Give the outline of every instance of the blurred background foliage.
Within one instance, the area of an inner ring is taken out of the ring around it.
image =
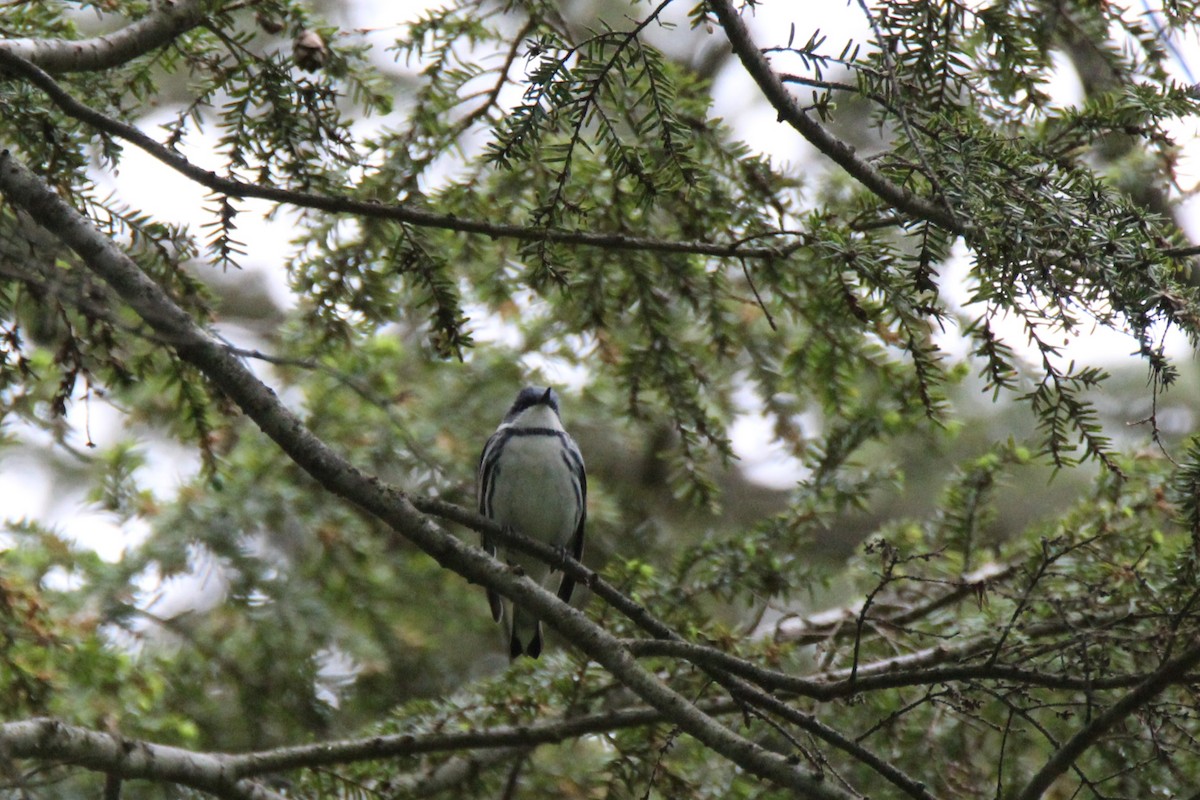
[[[1172,3],[1149,18],[1100,2],[891,3],[874,7],[863,38],[846,49],[797,23],[765,40],[809,111],[892,180],[949,207],[971,240],[900,213],[807,150],[775,158],[742,142],[741,120],[716,118],[712,96],[739,67],[703,6],[541,1],[445,4],[400,24],[386,3],[212,2],[208,23],[117,69],[55,76],[79,100],[243,181],[334,194],[534,231],[520,237],[475,235],[381,218],[275,208],[270,248],[239,239],[251,203],[212,194],[191,219],[159,219],[155,208],[131,208],[101,175],[121,167],[129,145],[66,116],[26,81],[2,79],[0,137],[133,254],[188,310],[234,342],[319,435],[383,482],[471,507],[479,449],[520,385],[553,381],[589,467],[588,563],[689,636],[800,674],[848,664],[845,629],[814,645],[781,634],[787,621],[885,589],[880,599],[902,609],[988,563],[1015,565],[985,598],[941,609],[913,629],[874,632],[855,658],[870,659],[995,632],[1020,616],[1004,658],[1067,674],[1152,669],[1170,619],[1190,627],[1195,495],[1195,365],[1167,351],[1166,329],[1190,347],[1196,333],[1194,264],[1167,251],[1183,247],[1171,120],[1196,118],[1196,92],[1169,77],[1169,35],[1196,35],[1192,4]],[[620,706],[629,698],[567,648],[510,668],[480,590],[383,534],[379,521],[331,500],[46,236],[5,207],[0,258],[0,451],[10,492],[46,480],[57,511],[83,505],[107,538],[106,558],[46,520],[9,517],[0,555],[0,717],[45,715],[195,749],[244,750],[359,733],[507,723]],[[1014,705],[978,686],[930,686],[925,700],[888,692],[809,710],[855,732],[944,793],[993,791]],[[771,794],[664,727],[625,730],[540,751],[520,778],[528,796],[764,797]],[[145,12],[146,3],[5,3],[0,22],[5,38],[92,35]],[[1165,744],[1129,737],[1094,749],[1084,769],[1121,795],[1195,778],[1197,761],[1167,759],[1126,775],[1119,765]],[[434,759],[315,772],[297,780],[337,796],[404,796],[437,779]],[[1082,699],[1037,697],[1008,741],[1011,775],[1033,770],[1078,723]],[[645,237],[661,242],[742,242],[776,254],[726,259],[666,246],[582,246],[537,235],[542,228]],[[1108,327],[1131,332],[1128,362],[1074,363],[1062,343]],[[1039,650],[1038,624],[1101,617],[1122,608],[1130,615],[1088,639],[1064,634]],[[511,775],[511,757],[488,762],[454,791],[497,797]],[[95,796],[89,777],[47,771],[44,796]],[[664,658],[663,670],[696,698],[719,695],[703,676]],[[1077,73],[1084,93],[1070,105],[1047,94],[1052,70]],[[294,37],[314,31],[325,47],[320,63],[297,66]],[[824,766],[857,787],[874,779],[860,764],[830,755]],[[1187,729],[1192,715],[1181,696],[1157,709],[1162,726]],[[583,596],[589,614],[632,636],[630,623]],[[768,450],[778,465],[768,484],[745,470]],[[1031,602],[1021,589],[1046,561],[1055,565]],[[944,771],[920,772],[929,751],[945,753]],[[142,785],[130,797],[179,793]]]

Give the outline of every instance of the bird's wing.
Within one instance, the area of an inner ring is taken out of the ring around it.
[[[568,551],[574,560],[581,562],[584,550],[584,537],[587,513],[587,483],[586,472],[581,454],[573,440],[568,435],[565,440],[567,444],[568,465],[577,486],[580,512],[574,533],[567,544]],[[564,602],[569,603],[576,583],[575,578],[564,574],[556,596]]]
[[[506,429],[500,429],[493,433],[486,443],[481,454],[477,471],[477,506],[479,513],[491,519],[492,515],[491,501],[494,485],[496,463],[508,437]],[[503,609],[501,596],[488,587],[487,598],[493,619],[498,622],[501,618]],[[492,557],[496,556],[497,550],[495,543],[484,533],[481,537],[481,545]]]

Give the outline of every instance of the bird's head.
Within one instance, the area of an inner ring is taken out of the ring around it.
[[[521,390],[505,416],[504,422],[521,427],[543,427],[560,424],[559,417],[558,395],[553,388],[530,386]]]

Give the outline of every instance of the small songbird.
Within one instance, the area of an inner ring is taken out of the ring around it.
[[[520,393],[483,449],[477,472],[478,509],[484,516],[527,537],[561,549],[577,560],[582,558],[586,510],[586,476],[583,459],[576,444],[560,423],[557,394],[552,388],[526,387]],[[524,654],[537,659],[542,649],[541,623],[533,614],[516,604],[511,611],[510,654],[512,658]],[[548,564],[518,552],[505,552],[505,559],[543,586],[552,570]],[[563,575],[556,595],[569,603],[575,584],[573,577]],[[494,620],[500,621],[503,609],[500,595],[489,589],[487,595]],[[496,555],[496,545],[485,535],[482,544],[491,555]]]

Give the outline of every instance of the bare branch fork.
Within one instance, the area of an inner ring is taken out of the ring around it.
[[[1017,800],[1039,800],[1061,774],[1067,771],[1088,748],[1097,743],[1104,734],[1148,703],[1169,685],[1177,681],[1200,663],[1200,644],[1194,644],[1177,657],[1164,663],[1161,667],[1069,739],[1056,751],[1037,773],[1032,776],[1022,791],[1016,796]]]

